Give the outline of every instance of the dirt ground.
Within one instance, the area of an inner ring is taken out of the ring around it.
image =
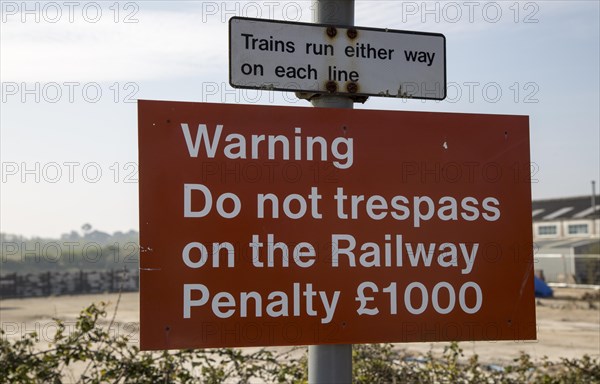
[[[555,288],[555,298],[537,300],[538,341],[516,342],[511,341],[497,342],[460,342],[466,358],[472,354],[477,353],[483,363],[501,364],[510,361],[518,356],[519,351],[524,351],[536,359],[546,356],[551,360],[580,357],[586,354],[600,359],[600,291],[588,289]],[[40,347],[47,344],[56,329],[53,317],[63,319],[68,326],[73,324],[80,310],[92,303],[102,301],[110,303],[109,312],[106,320],[107,324],[118,301],[118,295],[114,294],[98,295],[68,296],[57,297],[0,300],[1,326],[7,338],[14,339],[24,333],[35,331],[41,336]],[[137,293],[128,293],[121,296],[115,321],[112,331],[127,335],[135,342],[137,338],[139,305]],[[431,350],[436,354],[440,354],[448,343],[408,343],[395,345],[400,349],[405,350],[409,353],[426,353]]]
[[[538,331],[538,340],[521,342],[509,341],[503,341],[489,342],[485,341],[467,342],[459,342],[466,358],[476,353],[482,362],[500,364],[509,362],[514,358],[518,357],[520,351],[527,353],[534,359],[540,359],[545,356],[554,361],[564,358],[579,358],[586,354],[600,359],[600,291],[587,289],[554,288],[555,294],[553,298],[543,299],[537,299],[536,312]],[[407,343],[396,346],[409,352],[417,352],[426,353],[432,348],[435,354],[440,354],[448,343]]]

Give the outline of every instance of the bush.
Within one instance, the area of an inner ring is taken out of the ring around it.
[[[69,382],[94,383],[214,383],[233,382],[242,384],[254,382],[265,383],[292,383],[299,384],[307,382],[307,364],[306,347],[302,351],[292,350],[279,355],[264,349],[251,353],[229,348],[205,350],[189,350],[154,352],[142,352],[124,336],[111,336],[107,330],[99,325],[98,321],[106,316],[106,305],[102,303],[90,306],[81,312],[73,329],[67,334],[64,323],[56,318],[57,331],[46,350],[36,348],[40,340],[35,333],[26,334],[20,340],[10,341],[2,334],[0,341],[0,383],[56,383]],[[411,357],[396,349],[390,344],[377,344],[355,345],[353,351],[353,377],[356,384],[377,383],[487,383],[510,384],[516,383],[559,384],[600,383],[600,369],[598,360],[585,356],[580,359],[563,359],[559,362],[551,362],[545,359],[535,364],[524,352],[509,365],[504,367],[487,367],[480,364],[476,355],[461,364],[462,350],[457,343],[451,343],[440,358],[435,358],[431,352],[424,356]],[[74,367],[79,373],[75,378],[72,373]]]

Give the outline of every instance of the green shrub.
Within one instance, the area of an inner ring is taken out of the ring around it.
[[[74,327],[67,332],[63,322],[55,318],[57,330],[47,349],[40,350],[37,345],[40,341],[37,333],[27,333],[20,340],[10,341],[0,330],[0,383],[55,383],[70,382],[93,383],[203,383],[210,384],[233,382],[242,384],[255,382],[300,384],[307,382],[307,363],[306,348],[300,351],[294,349],[279,355],[265,349],[250,353],[228,348],[205,350],[187,350],[155,352],[142,352],[124,336],[113,336],[97,322],[106,316],[106,305],[102,303],[90,306],[81,312]],[[535,363],[524,352],[509,365],[492,369],[480,364],[476,355],[461,363],[462,350],[457,343],[451,343],[437,359],[431,352],[424,356],[411,357],[389,344],[375,344],[355,345],[353,349],[353,375],[355,384],[426,383],[486,383],[511,384],[515,383],[560,384],[600,383],[599,361],[586,355],[579,359],[563,359],[559,362],[551,362],[546,359]],[[75,366],[80,373],[78,377],[72,377],[71,370]]]

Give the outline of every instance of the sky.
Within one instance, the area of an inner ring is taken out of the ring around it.
[[[138,229],[137,144],[137,99],[301,106],[311,106],[291,93],[232,89],[228,84],[228,19],[234,16],[310,22],[314,10],[310,1],[210,1],[40,2],[0,1],[0,77],[3,98],[0,108],[0,232],[29,236],[56,237],[89,223],[95,228],[109,232]],[[600,1],[540,1],[462,2],[382,1],[356,1],[355,22],[357,26],[443,33],[446,37],[448,97],[443,101],[373,98],[354,108],[386,110],[530,115],[530,128],[533,200],[591,194],[591,180],[600,181]]]

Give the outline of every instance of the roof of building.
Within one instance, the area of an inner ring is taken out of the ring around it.
[[[595,195],[595,207],[592,207],[592,195],[585,196],[562,198],[538,200],[532,202],[532,216],[534,221],[562,220],[567,219],[595,219],[600,218],[600,195]]]
[[[584,253],[588,253],[590,249],[594,249],[595,254],[597,252],[595,249],[600,243],[600,239],[594,238],[580,239],[582,238],[568,239],[563,238],[559,239],[539,239],[534,241],[535,254],[539,255],[542,254],[556,254],[573,253],[577,254]]]

